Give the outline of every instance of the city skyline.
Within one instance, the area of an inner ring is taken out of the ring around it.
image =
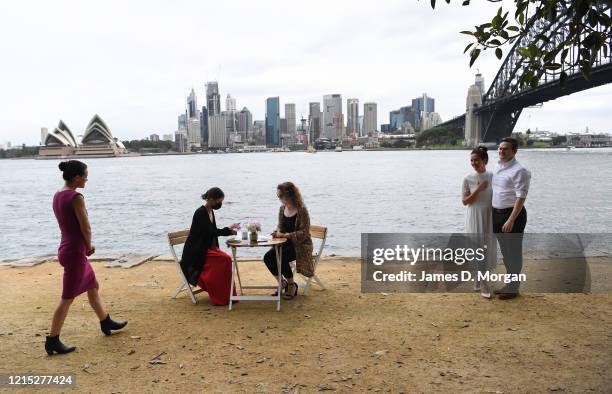
[[[69,119],[75,130],[84,129],[91,113],[100,113],[112,124],[115,135],[127,141],[154,133],[162,135],[176,131],[176,115],[184,110],[185,94],[193,86],[200,97],[198,105],[205,106],[204,84],[208,81],[220,80],[223,98],[228,92],[237,100],[236,109],[247,107],[255,120],[264,120],[266,98],[280,96],[282,104],[294,102],[296,119],[308,118],[310,102],[321,101],[324,94],[340,93],[346,106],[346,98],[358,98],[360,116],[365,102],[376,102],[378,107],[378,126],[388,122],[389,112],[410,104],[411,99],[425,92],[437,99],[436,110],[445,121],[464,112],[467,91],[478,68],[484,76],[486,89],[502,63],[491,54],[483,54],[473,68],[468,68],[468,57],[461,52],[469,40],[457,33],[489,18],[499,5],[485,4],[467,7],[454,4],[433,9],[425,2],[385,0],[374,4],[355,7],[349,1],[287,4],[275,1],[258,4],[240,1],[230,4],[205,4],[189,1],[179,4],[120,3],[111,1],[99,7],[78,3],[62,4],[36,2],[34,13],[31,5],[15,4],[0,16],[0,32],[12,37],[10,32],[21,31],[19,35],[0,43],[4,56],[3,72],[0,76],[4,94],[0,97],[0,142],[38,144],[42,126],[52,130],[58,119]],[[610,132],[608,106],[612,99],[612,85],[607,85],[545,103],[541,109],[525,109],[515,130],[583,131],[587,127],[595,132]],[[91,13],[114,22],[114,28],[94,31],[86,27]],[[49,24],[52,15],[61,15],[69,24]],[[206,50],[194,49],[195,42],[206,42]],[[221,17],[230,13],[233,17],[231,26]],[[325,13],[316,12],[323,4],[331,10]],[[266,26],[271,17],[276,23],[274,30]],[[274,55],[268,55],[269,43],[274,42]],[[36,104],[36,112],[30,108],[32,99]],[[344,123],[346,127],[347,114],[344,106]]]

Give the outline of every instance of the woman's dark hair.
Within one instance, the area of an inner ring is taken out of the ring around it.
[[[206,200],[211,199],[216,199],[223,198],[224,196],[224,192],[218,187],[212,187],[203,194],[201,195],[202,199]]]
[[[484,146],[478,146],[471,151],[471,154],[475,154],[479,156],[482,161],[486,164],[488,163],[488,152],[487,154],[488,148]]]
[[[300,192],[296,185],[291,182],[283,182],[277,186],[277,194],[279,198],[284,197],[288,198],[296,208],[300,208],[304,207],[304,203]]]
[[[63,161],[59,163],[58,167],[63,173],[63,180],[70,182],[77,176],[83,176],[86,168],[88,168],[86,164],[80,161],[76,160],[66,160],[68,161]]]

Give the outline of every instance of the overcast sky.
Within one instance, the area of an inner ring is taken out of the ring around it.
[[[321,101],[324,94],[341,93],[345,112],[347,98],[378,102],[378,123],[387,123],[389,111],[410,103],[411,99],[425,92],[436,99],[436,109],[444,120],[464,112],[466,95],[477,68],[483,73],[487,88],[501,63],[491,54],[482,55],[473,69],[468,68],[468,57],[461,52],[470,39],[457,33],[489,19],[498,7],[483,2],[467,7],[442,3],[433,11],[428,0],[387,0],[367,1],[345,0],[271,1],[265,0],[202,1],[107,1],[101,2],[71,1],[26,1],[6,2],[0,8],[0,69],[0,142],[38,144],[41,127],[55,128],[59,119],[64,120],[76,135],[80,135],[95,112],[106,121],[114,136],[124,140],[174,132],[177,127],[177,115],[184,110],[186,97],[193,86],[196,90],[199,106],[204,105],[204,84],[210,80],[218,80],[223,106],[227,92],[237,99],[237,108],[248,107],[256,119],[264,119],[265,97],[280,96],[281,104],[295,102],[297,117],[308,115],[308,101]],[[611,132],[612,84],[547,103],[541,108],[524,110],[516,130],[535,128],[562,131],[585,130]]]

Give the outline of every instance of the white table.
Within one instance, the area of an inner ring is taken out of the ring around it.
[[[246,240],[229,240],[225,243],[232,249],[232,278],[230,291],[229,310],[231,310],[233,301],[277,301],[277,311],[280,311],[282,276],[281,270],[282,252],[282,245],[288,240],[285,238],[273,238],[266,241],[253,243]],[[237,249],[248,247],[270,247],[274,247],[278,273],[278,282],[277,286],[263,285],[255,285],[243,286],[240,277],[237,260]],[[243,289],[277,289],[277,295],[244,295]],[[238,279],[239,295],[234,295],[234,277]]]

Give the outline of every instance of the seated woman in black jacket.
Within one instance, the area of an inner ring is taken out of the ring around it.
[[[180,263],[182,271],[190,284],[197,285],[208,293],[212,303],[216,305],[227,305],[229,301],[229,296],[232,277],[231,257],[219,248],[217,236],[228,236],[236,233],[236,228],[240,224],[236,223],[229,227],[217,229],[214,211],[221,208],[224,197],[223,191],[217,187],[213,187],[201,196],[207,202],[195,211],[189,234],[185,243]]]

